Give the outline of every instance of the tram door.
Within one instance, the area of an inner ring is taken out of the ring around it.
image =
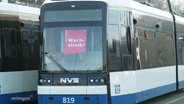
[[[179,44],[180,50],[179,50],[181,57],[180,55],[181,60],[181,64],[184,64],[184,40],[183,36],[180,40],[179,38]]]
[[[178,54],[179,52],[178,57],[179,62],[178,71],[178,79],[179,81],[184,80],[184,75],[183,77],[184,71],[184,37],[179,37],[178,41],[179,39],[179,50]],[[184,88],[184,86],[183,82],[179,82],[179,88]]]
[[[18,48],[17,50],[18,44],[17,45],[18,41],[18,37],[16,29],[4,28],[3,31],[3,35],[1,36],[2,40],[1,38],[2,43],[1,41],[2,46],[1,44],[2,48],[1,46],[2,50],[2,58],[3,70],[8,71],[10,71],[17,70],[19,65],[18,62],[19,64],[18,56],[17,58],[18,54]]]

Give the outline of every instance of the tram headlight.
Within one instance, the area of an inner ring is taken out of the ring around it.
[[[92,78],[88,81],[92,84],[104,84],[105,83],[105,79],[103,78]]]
[[[40,79],[40,83],[42,84],[46,84],[46,83],[50,84],[51,82],[51,80],[49,79]]]
[[[103,83],[106,81],[102,78],[101,80],[100,78],[100,82]]]
[[[95,82],[98,83],[99,81],[99,79],[95,79]]]
[[[94,81],[94,79],[90,79],[90,83],[93,83]]]
[[[51,80],[47,80],[47,83],[51,83]]]
[[[43,83],[45,81],[42,79],[40,79],[40,83]]]
[[[45,83],[48,81],[45,79],[42,81]]]

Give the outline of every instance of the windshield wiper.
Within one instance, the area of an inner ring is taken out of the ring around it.
[[[64,72],[70,72],[68,71],[61,65],[50,55],[47,55],[50,53],[46,52],[45,51],[45,56],[47,56],[47,58],[53,62],[57,67],[60,67],[58,68]]]

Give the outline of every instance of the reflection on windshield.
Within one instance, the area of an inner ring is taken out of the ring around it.
[[[102,60],[102,32],[101,27],[83,27],[79,28],[73,27],[67,28],[59,27],[57,28],[45,28],[44,31],[44,46],[45,52],[50,54],[45,54],[44,61],[44,70],[49,71],[69,71],[73,72],[82,71],[86,72],[87,71],[98,71],[102,70],[103,63]]]
[[[54,64],[49,65],[45,65],[46,70],[47,69],[51,69],[49,68],[47,68],[47,66],[51,66],[52,65],[52,67],[56,66],[59,68],[59,71],[60,70],[64,72],[69,72],[55,60],[52,55],[49,55],[46,51],[45,55],[47,58],[46,57],[47,62],[50,61],[49,63],[53,63]],[[58,70],[57,68],[54,69],[57,69]],[[49,60],[48,61],[48,59],[49,59]],[[53,65],[54,65],[55,66],[53,66]]]

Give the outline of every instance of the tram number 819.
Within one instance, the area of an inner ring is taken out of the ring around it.
[[[73,97],[63,97],[62,99],[62,103],[65,104],[71,104],[75,103],[75,98]]]

